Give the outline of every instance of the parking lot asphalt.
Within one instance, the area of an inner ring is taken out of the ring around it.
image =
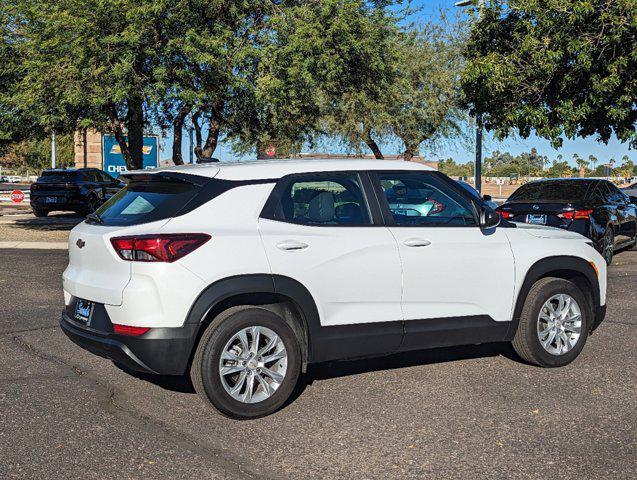
[[[325,364],[311,368],[296,399],[283,410],[267,418],[240,422],[229,420],[214,412],[197,396],[187,378],[132,375],[72,344],[56,326],[62,306],[61,275],[67,261],[66,251],[0,250],[0,423],[0,478],[335,478],[565,478],[635,478],[637,474],[636,424],[637,418],[637,250],[619,254],[609,272],[608,317],[590,339],[580,358],[564,369],[541,369],[520,363],[507,345],[485,345],[433,350],[360,361]]]

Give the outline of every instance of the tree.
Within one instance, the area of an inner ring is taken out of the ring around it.
[[[438,164],[438,170],[443,173],[449,176],[468,177],[472,176],[474,167],[472,162],[468,162],[464,164],[457,164],[452,158],[448,158],[444,160],[441,160]]]
[[[380,107],[380,103],[389,90],[397,66],[394,41],[398,29],[396,16],[387,7],[388,1],[369,2],[362,0],[326,0],[319,2],[291,2],[268,17],[269,28],[258,39],[259,53],[245,62],[244,77],[234,101],[230,104],[227,134],[239,151],[256,149],[259,154],[271,143],[280,152],[293,152],[325,135],[338,137],[355,150],[366,144],[377,157],[382,157],[377,141],[388,131],[386,112]]]
[[[14,142],[6,146],[4,154],[0,158],[0,164],[5,168],[9,168],[24,174],[28,172],[32,174],[39,174],[43,169],[50,168],[51,162],[51,143],[50,138],[41,139],[34,136],[33,137]],[[61,168],[73,166],[74,160],[74,139],[72,134],[66,134],[56,136],[57,143],[56,156],[57,166]]]
[[[632,177],[635,169],[635,165],[633,161],[625,154],[622,158],[622,162],[621,166],[614,169],[612,175],[627,178]]]
[[[573,173],[573,169],[570,166],[567,161],[560,161],[554,160],[550,168],[546,170],[545,175],[548,178],[554,178],[569,177]]]
[[[588,156],[589,162],[592,166],[592,170],[594,170],[596,169],[596,165],[598,161],[597,157],[596,157],[592,154]]]
[[[420,145],[425,142],[432,143],[442,138],[447,139],[460,136],[462,132],[461,124],[469,119],[460,107],[460,86],[458,80],[462,66],[462,44],[464,40],[462,25],[449,25],[444,18],[436,23],[426,23],[423,28],[407,33],[398,44],[400,55],[398,77],[384,101],[392,133],[403,142],[403,159],[409,160],[418,153]]]
[[[161,31],[164,36],[163,63],[161,82],[164,86],[160,91],[165,92],[162,98],[156,99],[158,123],[173,129],[173,161],[177,164],[183,163],[181,152],[182,132],[187,118],[191,113],[191,122],[196,134],[195,153],[199,159],[213,155],[223,128],[228,126],[228,117],[232,114],[234,102],[240,102],[247,70],[259,64],[259,40],[270,27],[265,21],[275,12],[275,4],[267,0],[248,2],[213,2],[201,0],[173,0],[171,9],[167,10],[162,20],[164,26]],[[202,131],[204,126],[207,132],[205,140]],[[282,11],[285,5],[277,5]]]
[[[607,142],[614,133],[620,140],[637,147],[637,105],[634,100],[637,88],[637,4],[635,0],[494,0],[484,8],[479,20],[474,23],[466,50],[467,64],[461,79],[467,103],[475,112],[483,114],[485,127],[501,139],[516,129],[524,139],[533,131],[552,142],[555,147],[561,145],[563,135],[569,138],[594,135],[602,142]]]
[[[148,1],[118,0],[106,2],[88,2],[81,0],[58,0],[54,2],[43,0],[13,0],[19,16],[19,31],[24,73],[10,102],[16,110],[33,113],[42,129],[69,132],[78,128],[93,128],[112,131],[116,138],[129,169],[142,168],[143,131],[149,126],[149,105],[164,94],[163,84],[156,81],[160,69],[165,38],[162,33],[163,2],[159,0]]]
[[[576,153],[573,156],[573,157],[578,167],[578,172],[580,176],[585,176],[589,165],[589,162],[582,158]]]

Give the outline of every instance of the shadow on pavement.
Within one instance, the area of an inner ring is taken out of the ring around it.
[[[285,405],[290,404],[301,395],[307,386],[311,385],[314,381],[360,374],[373,371],[389,370],[408,367],[487,357],[504,356],[514,361],[522,361],[507,342],[440,348],[402,353],[373,358],[345,361],[332,362],[310,365],[306,374],[301,375],[295,392]],[[188,375],[178,376],[147,374],[131,370],[123,365],[114,363],[120,370],[134,377],[148,382],[170,391],[194,394],[196,392]]]
[[[85,219],[83,218],[85,217],[74,214],[59,214],[40,218],[32,216],[14,219],[10,224],[12,227],[40,231],[69,231]]]
[[[133,377],[143,380],[158,386],[166,390],[182,393],[186,393],[195,394],[196,392],[193,386],[189,375],[176,376],[174,375],[157,375],[138,372],[130,369],[125,366],[115,362],[113,362],[117,368]]]

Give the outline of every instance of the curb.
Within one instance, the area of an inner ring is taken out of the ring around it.
[[[44,250],[48,249],[59,250],[67,250],[68,246],[67,242],[44,242],[22,241],[0,241],[0,249],[40,249]]]

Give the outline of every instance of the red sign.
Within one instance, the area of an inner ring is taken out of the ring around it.
[[[15,190],[10,194],[10,198],[12,202],[16,203],[20,203],[24,200],[25,196],[23,192],[19,190]]]
[[[276,150],[274,146],[272,144],[265,149],[265,154],[270,157],[274,156],[276,154]]]

